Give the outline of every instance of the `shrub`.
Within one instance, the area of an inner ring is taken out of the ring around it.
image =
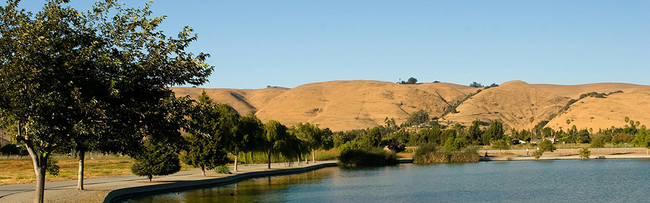
[[[534,159],[538,159],[543,155],[544,151],[542,150],[537,150],[532,153],[532,155],[536,158]]]
[[[591,142],[590,147],[595,148],[600,148],[604,147],[605,143],[604,139],[601,139],[604,137],[602,137],[598,139],[595,139]]]
[[[131,171],[136,175],[141,176],[145,176],[151,181],[154,175],[167,175],[172,174],[177,172],[181,169],[180,162],[179,158],[175,151],[169,146],[164,145],[160,144],[148,144],[145,149],[144,153],[141,154],[135,157],[136,163],[132,166]]]
[[[586,147],[579,149],[579,154],[580,158],[585,160],[590,158],[590,150]]]
[[[396,153],[402,152],[405,151],[406,147],[406,145],[397,141],[393,140],[388,144],[388,148]]]
[[[541,151],[548,151],[552,152],[557,149],[556,148],[551,141],[547,139],[543,139],[543,140],[539,142],[539,147]]]
[[[346,167],[371,166],[377,166],[392,165],[397,164],[397,156],[395,152],[387,151],[377,148],[368,148],[366,149],[343,149],[339,157],[339,165]]]
[[[510,149],[510,144],[509,146],[505,140],[499,140],[492,142],[491,148],[494,149],[502,150],[506,150]]]
[[[214,169],[216,173],[223,174],[231,174],[230,170],[229,169],[226,165],[221,165],[214,168]]]
[[[414,163],[419,164],[445,163],[453,163],[474,162],[478,162],[479,158],[478,152],[478,148],[474,147],[468,147],[461,151],[452,151],[438,150],[435,146],[431,144],[421,146],[416,149],[414,157]]]

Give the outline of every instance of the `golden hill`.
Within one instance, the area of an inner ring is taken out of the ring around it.
[[[284,88],[246,89],[205,89],[209,96],[219,102],[230,104],[242,114],[255,113],[262,121],[277,120],[289,126],[302,122],[312,122],[335,131],[366,128],[383,125],[385,118],[394,118],[398,124],[404,122],[412,112],[425,109],[432,117],[441,117],[446,109],[460,102],[467,96],[481,90],[458,106],[455,113],[448,114],[440,119],[442,124],[452,125],[456,123],[467,125],[477,119],[487,122],[494,120],[501,120],[507,128],[526,129],[532,128],[541,121],[549,121],[547,126],[559,129],[575,125],[579,128],[607,128],[613,126],[625,126],[624,117],[639,121],[644,124],[650,123],[650,105],[646,102],[650,97],[650,86],[615,83],[605,83],[577,85],[528,84],[522,81],[511,81],[488,89],[476,88],[448,83],[398,84],[387,82],[358,80],[360,81],[334,81],[308,84],[290,89]],[[178,96],[188,95],[196,99],[203,89],[178,87],[173,89]],[[579,100],[563,110],[571,99],[577,99],[583,94],[593,92],[602,93],[619,92],[601,98],[587,97]]]
[[[209,89],[189,87],[175,87],[171,89],[175,92],[177,96],[183,96],[188,95],[194,99],[198,98],[202,93],[202,91],[206,91],[207,95],[214,100],[220,103],[225,103],[231,105],[242,115],[251,114],[255,114],[260,107],[263,106],[275,97],[290,89],[285,88],[271,87],[263,89]]]
[[[570,99],[542,90],[522,81],[509,81],[497,87],[493,87],[482,91],[461,104],[457,109],[458,113],[450,114],[444,118],[454,123],[458,122],[466,125],[470,125],[472,121],[477,119],[488,122],[495,120],[499,120],[503,122],[505,126],[518,129],[531,129],[539,122],[543,120],[547,120],[555,114],[555,116]]]
[[[610,128],[611,126],[622,127],[626,125],[625,116],[635,121],[639,121],[643,125],[650,126],[650,90],[647,89],[630,92],[619,93],[610,95],[605,98],[588,97],[578,101],[569,108],[567,112],[560,115],[547,124],[547,126],[556,129],[568,129],[575,124],[579,128],[590,128],[597,132],[599,129]]]

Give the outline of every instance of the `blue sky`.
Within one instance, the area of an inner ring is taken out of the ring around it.
[[[186,25],[193,27],[200,39],[191,46],[191,52],[205,52],[213,55],[207,62],[216,68],[208,83],[203,86],[209,88],[263,88],[268,85],[290,87],[316,82],[336,80],[377,80],[394,82],[415,76],[420,82],[442,81],[466,85],[474,81],[485,84],[500,83],[512,80],[521,80],[531,83],[576,84],[607,82],[620,82],[650,85],[650,1],[566,0],[523,1],[519,0],[379,1],[341,0],[313,1],[297,0],[293,1],[197,0],[158,0],[152,5],[156,15],[168,15],[161,28],[169,35],[174,35]],[[45,1],[24,0],[23,7],[37,10]],[[90,1],[73,0],[72,7],[87,9]],[[128,6],[141,7],[144,1],[126,1]]]

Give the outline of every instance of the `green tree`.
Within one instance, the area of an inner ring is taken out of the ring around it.
[[[229,107],[215,102],[207,96],[207,92],[203,91],[196,104],[192,109],[186,130],[190,134],[185,138],[188,142],[186,153],[182,156],[182,160],[187,164],[192,166],[201,168],[203,176],[205,176],[205,170],[212,170],[218,166],[226,164],[229,160],[227,154],[224,150],[226,137],[233,132],[233,125],[234,115],[228,111]]]
[[[211,170],[221,165],[226,164],[229,160],[225,151],[223,151],[223,146],[209,137],[206,137],[194,135],[190,135],[186,137],[188,145],[186,152],[181,158],[185,163],[194,167],[200,167],[202,171],[202,175],[206,177],[206,169]]]
[[[491,122],[490,126],[486,129],[481,138],[482,143],[485,145],[490,145],[491,140],[499,140],[504,138],[504,132],[502,123],[496,120]]]
[[[471,126],[469,128],[467,134],[468,132],[468,138],[472,141],[477,141],[480,145],[481,141],[481,136],[483,133],[481,129],[480,130],[481,121],[477,119],[478,120],[473,121]]]
[[[154,176],[169,175],[177,172],[181,169],[179,157],[174,148],[164,144],[158,143],[151,143],[146,145],[144,152],[139,155],[135,157],[136,162],[133,164],[131,169],[133,173],[139,176],[146,176],[151,182],[153,177]]]
[[[545,152],[547,151],[552,152],[557,149],[556,148],[551,141],[547,139],[543,139],[543,140],[539,142],[538,147],[539,145],[540,150]]]
[[[477,88],[484,87],[481,83],[473,82],[468,86]]]
[[[296,147],[300,147],[299,141],[296,137],[295,141],[292,136],[287,132],[287,127],[283,125],[277,121],[272,120],[267,122],[264,126],[265,131],[264,134],[264,147],[267,154],[268,162],[268,168],[271,169],[271,160],[272,156],[278,157],[283,154],[291,156],[300,149],[292,149]]]
[[[466,141],[463,137],[457,136],[459,137],[449,137],[446,141],[443,147],[445,150],[450,152],[453,151],[459,151],[463,149],[467,146],[467,139]]]
[[[246,115],[248,116],[239,117],[239,121],[236,127],[236,131],[233,135],[229,140],[226,149],[233,154],[235,158],[234,163],[234,170],[238,172],[238,160],[240,152],[261,150],[261,148],[257,146],[263,142],[262,137],[264,130],[262,122],[253,114]]]
[[[360,140],[361,144],[362,145],[368,148],[377,147],[379,147],[381,144],[381,140],[382,136],[381,131],[379,127],[375,127],[362,136],[361,141]]]
[[[650,130],[648,129],[642,128],[636,133],[635,137],[631,142],[632,145],[643,147],[650,148]]]
[[[416,84],[418,80],[416,78],[412,77],[411,77],[405,82],[408,84]]]
[[[502,150],[506,150],[510,149],[510,147],[505,140],[501,139],[499,140],[495,140],[497,141],[492,142],[492,146],[490,146],[494,149]]]
[[[423,110],[418,110],[410,115],[409,118],[400,126],[407,127],[408,127],[421,124],[423,123],[427,123],[429,120],[429,113]]]
[[[317,125],[308,123],[300,123],[292,129],[293,134],[297,136],[299,139],[303,140],[308,147],[311,151],[312,157],[312,162],[315,163],[315,149],[324,149],[326,150],[332,148],[331,134],[327,135],[325,130],[320,129]]]
[[[90,12],[80,12],[64,5],[67,1],[49,1],[40,12],[33,14],[17,9],[18,1],[10,0],[0,10],[0,70],[0,115],[17,133],[16,140],[27,148],[33,161],[36,177],[36,201],[44,202],[44,178],[49,157],[54,151],[73,146],[78,149],[93,148],[95,144],[84,141],[98,140],[96,136],[111,135],[111,152],[135,154],[147,135],[168,136],[161,131],[167,131],[178,126],[169,124],[178,117],[168,118],[166,113],[159,111],[173,94],[167,86],[187,84],[201,85],[213,69],[203,62],[209,56],[203,53],[195,55],[184,51],[196,37],[190,28],[183,29],[178,38],[169,38],[156,29],[165,17],[150,18],[149,4],[143,9],[122,9],[116,1],[107,0],[96,4]],[[83,163],[80,159],[80,171],[83,171]]]

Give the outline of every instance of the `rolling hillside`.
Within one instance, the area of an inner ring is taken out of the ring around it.
[[[398,124],[404,122],[412,112],[425,109],[432,117],[440,117],[441,123],[451,125],[458,123],[466,125],[477,119],[487,122],[494,120],[501,120],[507,128],[526,129],[532,128],[541,121],[548,121],[547,126],[559,129],[575,125],[579,128],[607,128],[613,126],[625,126],[624,120],[626,116],[647,125],[650,121],[650,86],[616,83],[605,83],[578,85],[529,84],[522,81],[512,81],[504,83],[499,86],[486,89],[448,83],[398,84],[387,82],[358,80],[360,81],[334,81],[308,84],[290,89],[285,88],[245,89],[205,89],[209,96],[219,102],[230,104],[242,114],[255,113],[262,121],[277,120],[289,126],[302,122],[312,122],[336,131],[373,127],[384,124],[385,118],[394,118]],[[196,99],[203,89],[178,87],[173,89],[178,96],[189,95]],[[602,97],[586,96],[580,100],[580,96],[589,92],[604,93]],[[444,115],[444,111],[457,105],[456,112]],[[576,101],[568,105],[572,99]]]

